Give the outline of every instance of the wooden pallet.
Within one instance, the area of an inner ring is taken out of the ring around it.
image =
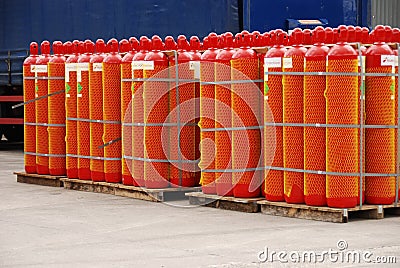
[[[290,204],[283,202],[273,202],[265,200],[258,201],[258,203],[261,207],[261,211],[263,214],[296,218],[339,223],[347,223],[351,219],[355,218],[372,219],[383,219],[385,213],[390,214],[400,214],[400,207],[396,207],[395,205],[363,205],[361,208],[359,207],[345,209],[325,207],[308,206],[304,204]]]
[[[216,195],[205,194],[201,192],[192,192],[185,195],[189,197],[189,203],[192,205],[198,205],[223,209],[244,212],[251,213],[255,213],[260,211],[260,206],[256,202],[262,200],[262,198],[246,198],[224,197]]]
[[[56,187],[63,187],[63,183],[61,179],[65,177],[66,176],[55,176],[47,175],[31,174],[23,172],[14,172],[14,173],[17,177],[17,182],[22,183],[34,184],[38,185]]]
[[[165,201],[185,199],[185,192],[201,191],[201,187],[186,187],[174,188],[152,189],[143,188],[141,187],[129,186],[117,183],[97,182],[73,179],[63,178],[64,188],[68,189],[99,193],[114,194],[112,195],[127,197],[137,199],[150,201],[157,202],[161,202]]]

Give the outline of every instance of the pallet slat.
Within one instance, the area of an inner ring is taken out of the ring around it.
[[[14,172],[14,173],[17,177],[17,182],[22,183],[33,184],[45,186],[58,187],[63,187],[63,183],[61,179],[65,177],[66,176],[54,176],[48,175],[30,174],[23,172]]]

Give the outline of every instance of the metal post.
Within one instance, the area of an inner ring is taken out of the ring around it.
[[[359,183],[360,203],[359,207],[361,210],[362,206],[363,192],[362,193],[363,185],[363,136],[364,128],[363,130],[364,121],[363,123],[364,118],[363,113],[364,115],[364,100],[365,96],[364,89],[365,89],[364,78],[363,65],[361,49],[361,44],[359,43],[357,44],[358,48],[358,52],[360,64],[360,74],[359,79],[361,79],[361,84],[360,82],[361,87],[360,92],[361,90],[360,101],[360,127],[359,125],[360,133],[360,139],[359,154],[360,152],[359,161],[359,167],[360,171]]]

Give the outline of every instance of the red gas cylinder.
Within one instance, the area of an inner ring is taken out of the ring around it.
[[[48,128],[47,128],[49,143],[49,171],[50,175],[59,176],[66,174],[66,165],[65,136],[66,132],[65,119],[65,96],[64,92],[65,86],[65,82],[64,78],[65,72],[65,58],[63,55],[64,51],[62,42],[56,40],[53,44],[53,55],[48,64],[48,94],[55,94],[48,98]]]
[[[121,69],[120,64],[122,59],[118,52],[118,41],[115,39],[110,39],[107,45],[111,47],[111,52],[103,59],[103,113],[104,127],[103,144],[107,146],[104,147],[104,170],[106,182],[110,182],[117,183],[121,182],[122,177],[121,172],[121,155],[122,148],[120,140],[121,136]]]
[[[77,63],[79,56],[79,40],[73,40],[71,50],[73,54],[69,56],[66,61],[65,68],[65,86],[66,92],[65,96],[66,100],[65,102],[66,114],[66,161],[67,177],[73,179],[78,179],[78,170],[77,147],[78,149],[77,140],[77,120],[76,122],[77,114]]]
[[[366,83],[365,95],[366,125],[395,125],[397,116],[395,113],[395,95],[396,91],[394,78],[386,76],[384,77],[366,76]],[[366,136],[365,142],[366,148],[366,173],[396,174],[396,160],[395,129],[382,129],[368,128],[365,130]],[[391,39],[391,29],[381,26],[375,26],[375,43],[366,51],[366,73],[393,73],[395,65],[395,60],[392,49],[384,42]],[[376,176],[368,176],[366,179],[366,202],[370,204],[392,204],[395,199],[395,191],[396,177]]]
[[[338,27],[338,34],[339,42],[329,50],[327,72],[341,72],[354,73],[354,76],[327,75],[327,85],[325,93],[326,103],[326,124],[346,124],[357,125],[359,122],[359,110],[357,109],[359,101],[359,94],[357,73],[358,71],[358,53],[344,41],[347,40],[347,30],[345,26]],[[327,159],[326,164],[326,168],[327,172],[359,173],[359,130],[356,128],[340,128],[328,127],[326,130],[326,140],[327,144],[326,155]],[[326,193],[328,206],[341,208],[352,207],[356,206],[359,189],[359,177],[355,176],[349,176],[331,175],[327,175]]]
[[[231,86],[232,92],[231,99],[232,117],[232,128],[238,128],[241,130],[232,130],[232,170],[246,170],[243,172],[236,172],[232,173],[233,193],[235,197],[260,197],[261,179],[263,172],[259,168],[262,162],[261,155],[261,130],[257,128],[261,124],[261,93],[259,87],[254,83],[245,83],[239,82],[245,80],[255,80],[259,79],[258,57],[255,51],[250,48],[251,36],[243,30],[240,48],[236,51],[232,57],[231,64],[232,69],[231,80],[234,81]]]
[[[147,53],[145,59],[146,65],[143,69],[143,76],[146,80],[147,78],[161,80],[156,82],[152,81],[148,81],[144,82],[144,89],[143,93],[144,105],[144,142],[145,146],[144,151],[146,160],[144,164],[144,172],[145,186],[148,188],[165,188],[169,186],[169,178],[170,164],[168,161],[168,142],[169,136],[168,134],[169,128],[162,125],[167,123],[169,112],[169,103],[168,62],[167,56],[162,52],[164,45],[160,37],[156,35],[152,37],[152,50]]]
[[[94,50],[94,43],[89,40],[84,41],[84,52],[79,56],[77,66],[77,90],[76,88],[77,96],[77,125],[78,147],[78,178],[84,180],[91,180],[90,161],[90,122],[88,121],[90,116],[89,107],[89,63]]]
[[[47,130],[48,126],[48,98],[44,97],[45,98],[39,100],[35,102],[36,128],[36,165],[38,174],[49,174],[48,143],[48,134]],[[35,80],[35,98],[46,96],[48,93],[48,67],[47,65],[51,57],[50,54],[50,43],[47,41],[43,41],[41,44],[41,55],[37,58],[35,70],[35,76],[37,77]]]
[[[196,144],[196,107],[193,103],[196,97],[195,84],[193,81],[195,77],[195,70],[192,63],[192,56],[187,50],[189,46],[185,36],[179,35],[177,41],[178,42],[177,59],[174,54],[169,57],[170,75],[170,79],[175,79],[177,75],[179,80],[186,80],[186,82],[179,82],[179,88],[176,87],[174,82],[171,83],[171,89],[169,92],[169,102],[170,114],[168,118],[170,123],[175,124],[179,121],[179,125],[170,126],[170,155],[169,157],[173,162],[170,168],[170,182],[172,187],[182,186],[185,187],[192,187],[198,184],[196,177],[196,152],[198,149],[198,144]],[[176,63],[178,63],[178,75],[176,72]],[[180,139],[180,144],[177,143]]]
[[[102,81],[103,61],[105,57],[106,43],[101,39],[96,40],[96,54],[92,54],[90,58],[89,73],[89,102],[90,110],[89,108],[90,116],[90,163],[91,179],[94,181],[105,181],[104,174],[104,149],[100,146],[104,143],[102,139],[103,133],[103,88]]]
[[[264,77],[264,121],[266,124],[279,123],[283,123],[283,94],[282,75],[266,74]],[[264,162],[265,166],[270,165],[274,167],[283,167],[283,126],[264,125]],[[283,31],[278,30],[272,33],[271,39],[271,43],[274,44],[272,48],[268,50],[264,58],[264,72],[282,72],[282,59],[287,50],[283,45],[284,41],[287,37]],[[284,175],[283,171],[275,170],[266,170],[264,177],[264,191],[266,199],[270,201],[284,201]],[[275,130],[275,140],[269,136]],[[275,154],[272,153],[274,147],[275,149]],[[268,114],[272,113],[273,118]]]
[[[138,40],[134,37],[130,37],[129,41],[124,39],[120,41],[120,52],[124,52],[125,56],[122,58],[121,67],[121,105],[122,133],[122,183],[125,185],[133,185],[133,178],[131,173],[132,169],[132,110],[132,98],[133,94],[132,85],[132,64],[133,58],[137,51],[139,44]]]
[[[24,106],[24,159],[25,171],[28,173],[36,173],[36,130],[35,107],[35,102],[30,102]],[[39,48],[37,42],[31,42],[30,47],[30,55],[24,60],[23,67],[23,82],[24,102],[32,101],[35,97],[35,66],[38,56],[38,52]]]
[[[325,117],[326,113],[324,92],[326,87],[326,76],[308,75],[304,75],[304,111],[303,115],[305,124],[324,124],[326,119]],[[326,171],[326,143],[325,128],[317,127],[304,127],[304,169],[309,170],[322,171]],[[329,48],[324,45],[325,36],[325,32],[323,28],[319,26],[313,31],[314,42],[316,43],[305,53],[305,61],[304,72],[326,72],[326,58]],[[326,175],[318,174],[304,173],[304,197],[306,205],[318,206],[322,206],[326,205]]]
[[[201,55],[200,70],[200,119],[199,126],[201,130],[200,137],[200,150],[201,154],[199,166],[202,170],[201,175],[201,182],[203,194],[216,194],[215,179],[215,172],[211,171],[206,171],[210,169],[215,169],[215,131],[208,131],[206,130],[215,128],[215,105],[214,101],[215,97],[215,84],[206,84],[215,81],[215,63],[216,57],[219,51],[217,48],[217,36],[215,33],[211,33],[208,37],[209,41],[209,48]]]
[[[229,128],[232,126],[231,107],[231,84],[216,84],[215,89],[215,128]],[[215,70],[215,82],[230,81],[231,79],[231,61],[232,57],[235,52],[233,48],[233,33],[228,32],[223,35],[223,48],[218,53],[216,57]],[[222,170],[232,169],[231,157],[232,153],[232,130],[221,130],[215,132],[215,169]],[[232,173],[230,172],[215,172],[216,180],[215,179],[216,188],[216,193],[221,196],[233,196]]]
[[[133,184],[136,186],[145,186],[144,171],[144,132],[144,112],[143,91],[144,89],[142,81],[133,81],[132,86],[132,104],[131,102],[132,110],[132,120],[133,124],[132,131],[132,142],[132,152],[133,152],[132,169]],[[143,62],[151,46],[151,41],[147,37],[143,36],[140,39],[140,49],[134,56],[132,60],[133,79],[143,79]]]
[[[304,77],[299,75],[283,75],[283,123],[303,123],[303,87]],[[283,141],[284,163],[284,168],[304,169],[303,133],[304,131],[303,127],[283,126]],[[283,60],[283,72],[304,72],[304,57],[307,50],[301,45],[304,35],[299,28],[293,30],[292,35],[293,47],[286,51]],[[299,172],[284,171],[284,193],[286,202],[291,203],[304,203],[304,174]]]

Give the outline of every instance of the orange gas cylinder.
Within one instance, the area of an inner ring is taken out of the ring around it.
[[[46,97],[35,102],[36,128],[36,165],[38,174],[49,174],[48,143],[48,134],[47,130],[48,126],[48,99]],[[39,56],[36,62],[35,71],[36,75],[35,84],[35,98],[47,96],[48,92],[48,67],[47,65],[51,57],[50,54],[50,43],[47,41],[43,41],[41,44],[41,56]]]
[[[396,125],[395,121],[397,117],[395,113],[396,108],[395,101],[395,81],[394,77],[384,76],[385,77],[366,76],[366,83],[365,95],[366,125]],[[366,158],[366,173],[396,174],[396,161],[395,130],[392,128],[368,128],[365,130]],[[395,66],[395,60],[392,49],[385,43],[385,28],[382,26],[375,26],[375,43],[366,51],[366,73],[393,73]],[[395,197],[396,180],[395,176],[368,176],[366,179],[366,202],[370,204],[393,204]]]
[[[33,101],[24,105],[24,159],[25,171],[28,173],[36,173],[36,130],[35,107],[35,102],[32,100],[35,99],[35,66],[38,56],[38,44],[35,42],[31,42],[30,47],[30,55],[24,60],[23,67],[23,82],[24,102]]]
[[[144,119],[144,108],[143,91],[144,89],[142,81],[134,81],[132,86],[133,88],[132,113],[132,120],[133,124],[132,133],[132,149],[133,155],[132,168],[133,184],[136,186],[145,186],[144,171],[144,125],[143,127]],[[151,47],[151,41],[147,37],[143,36],[140,39],[140,50],[134,55],[132,63],[133,75],[133,79],[143,79],[143,62],[146,55],[148,51]]]
[[[77,70],[77,122],[78,160],[78,178],[84,180],[91,180],[90,161],[90,124],[89,120],[90,116],[89,106],[90,108],[89,99],[89,63],[94,50],[94,45],[92,41],[86,40],[84,43],[83,53],[78,57]]]
[[[215,70],[215,79],[216,83],[215,90],[215,128],[222,129],[215,132],[215,169],[220,170],[228,170],[232,169],[232,163],[231,159],[232,151],[232,130],[223,130],[223,128],[232,128],[231,103],[231,85],[226,83],[222,84],[217,84],[219,83],[229,81],[231,80],[231,64],[230,62],[235,51],[233,48],[233,37],[232,33],[228,32],[222,36],[222,48],[218,53],[216,57]],[[233,196],[232,173],[230,172],[216,172],[215,175],[216,193],[221,196]]]
[[[169,159],[172,161],[170,169],[170,182],[172,187],[182,186],[185,187],[192,187],[197,185],[196,176],[197,171],[195,135],[196,129],[196,123],[195,86],[194,80],[195,76],[195,66],[191,63],[192,55],[186,50],[190,47],[185,36],[181,35],[177,38],[178,47],[176,60],[175,54],[169,57],[170,75],[171,79],[179,78],[178,88],[175,83],[171,81],[171,89],[169,92],[169,104],[170,114],[168,118],[171,124],[169,144],[170,150]],[[176,63],[179,64],[176,70]],[[180,125],[175,125],[178,121]]]
[[[103,136],[104,150],[104,170],[106,182],[120,183],[122,179],[121,168],[121,158],[122,154],[121,143],[121,81],[121,69],[120,64],[122,59],[118,52],[118,41],[114,38],[109,40],[107,44],[111,47],[111,52],[103,59],[103,116],[104,124],[103,128],[104,132]]]
[[[264,130],[264,162],[266,166],[271,162],[273,167],[283,167],[283,127],[268,125],[266,124],[278,123],[283,123],[283,92],[282,75],[266,74],[264,77],[264,110],[269,107],[272,114],[273,118],[267,118],[268,112],[264,111],[264,121],[265,125]],[[282,58],[287,50],[283,45],[285,39],[287,39],[287,34],[279,30],[271,32],[270,40],[273,45],[267,52],[264,58],[264,72],[282,72]],[[284,175],[283,171],[271,169],[273,170],[266,170],[264,178],[264,190],[266,199],[270,201],[284,201]],[[275,131],[275,139],[272,139],[267,136],[271,131]],[[275,148],[275,152],[271,153],[272,148]]]
[[[152,50],[146,54],[143,75],[144,79],[154,79],[160,81],[145,81],[143,94],[144,104],[144,121],[145,125],[144,132],[144,141],[145,145],[144,154],[146,160],[144,163],[144,172],[145,186],[148,188],[165,188],[169,186],[170,164],[168,161],[168,153],[169,129],[163,125],[167,123],[169,112],[169,105],[168,60],[166,55],[162,52],[164,45],[160,37],[156,35],[152,37]]]
[[[104,40],[98,39],[96,42],[96,54],[91,54],[89,69],[89,101],[90,135],[90,165],[91,179],[94,181],[105,181],[104,174],[104,153],[102,136],[103,136],[103,88],[102,79],[103,61],[105,57],[105,46]]]
[[[65,95],[64,91],[65,87],[65,60],[62,42],[56,40],[53,44],[53,55],[48,64],[48,94],[51,95],[48,99],[48,129],[47,127],[49,143],[48,147],[49,153],[49,171],[50,175],[60,176],[66,174],[66,151],[65,136],[66,132],[65,123]]]
[[[328,63],[327,72],[337,72],[354,73],[354,76],[328,75],[326,80],[327,85],[325,93],[326,103],[326,123],[331,124],[340,125],[344,124],[357,125],[359,122],[359,94],[357,73],[358,71],[358,54],[352,47],[345,42],[347,38],[347,30],[345,26],[338,27],[338,43],[332,47],[329,51],[327,59]],[[356,127],[352,128],[328,127],[326,130],[326,165],[327,172],[354,173],[359,173],[359,131]],[[359,177],[355,176],[332,175],[328,174],[326,177],[327,181],[326,187],[327,204],[331,207],[343,208],[356,206],[359,189]]]
[[[303,115],[305,124],[325,124],[325,117],[326,113],[324,92],[326,87],[326,76],[318,75],[304,75],[304,108]],[[309,127],[304,127],[304,169],[309,170],[322,171],[326,171],[326,159],[325,155],[326,147],[326,136],[325,128],[313,126]],[[305,61],[304,72],[326,72],[326,58],[329,48],[324,45],[325,35],[324,29],[319,26],[313,31],[313,35],[315,44],[305,53]],[[318,174],[304,173],[304,197],[306,205],[318,206],[322,206],[326,205],[326,175]]]
[[[132,61],[137,49],[139,44],[137,39],[134,37],[132,37],[128,40],[124,39],[120,41],[121,52],[126,52],[125,56],[122,58],[121,67],[121,102],[122,132],[122,158],[123,156],[122,165],[122,183],[125,185],[134,185],[133,178],[131,173],[132,165],[132,107],[131,103],[133,94],[132,81]]]
[[[283,123],[303,123],[303,108],[304,76],[300,75],[283,75]],[[304,169],[304,149],[303,127],[293,126],[283,126],[283,142],[284,168]],[[307,49],[301,46],[303,38],[302,30],[297,28],[292,32],[291,37],[293,44],[292,48],[288,49],[285,53],[283,60],[283,72],[304,72],[304,57]],[[289,203],[304,203],[304,174],[300,172],[284,171],[284,189],[285,201]]]
[[[261,155],[261,131],[259,127],[261,123],[261,103],[262,99],[259,87],[254,83],[248,83],[248,80],[255,80],[259,79],[259,75],[258,58],[256,52],[250,48],[251,35],[242,31],[242,40],[240,40],[240,48],[233,54],[231,62],[232,72],[231,70],[232,92],[231,97],[232,117],[232,128],[239,128],[232,131],[232,170],[243,170],[245,171],[235,172],[232,175],[233,193],[235,197],[256,197],[260,196],[261,177],[263,172],[260,168],[262,162]]]
[[[79,41],[74,39],[71,50],[73,54],[69,56],[66,61],[65,68],[65,93],[66,125],[66,165],[67,177],[73,179],[77,179],[78,177],[77,140],[77,92],[76,93],[77,85],[77,63],[79,55]]]
[[[206,170],[211,170],[215,169],[215,131],[208,131],[206,130],[215,128],[215,106],[214,102],[215,96],[215,85],[210,83],[215,82],[215,60],[218,53],[217,44],[218,38],[215,33],[210,33],[207,39],[204,38],[203,42],[208,49],[202,54],[200,64],[200,119],[199,123],[200,131],[200,159],[199,166],[202,170],[200,183],[202,186],[203,193],[208,194],[216,194],[215,177],[215,172],[209,172]]]

